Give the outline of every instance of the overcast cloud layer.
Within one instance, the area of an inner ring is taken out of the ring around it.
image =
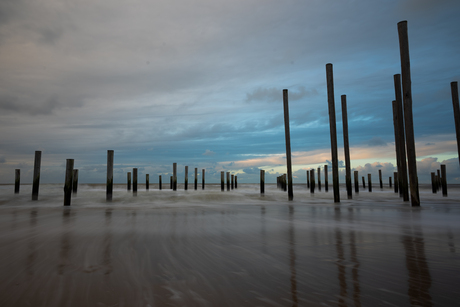
[[[326,89],[325,63],[333,63],[339,142],[342,146],[340,95],[347,94],[352,168],[377,175],[379,167],[389,177],[395,169],[394,144],[391,103],[394,98],[393,75],[400,72],[397,21],[408,20],[412,75],[414,118],[420,181],[426,181],[440,162],[448,163],[449,182],[460,181],[460,173],[456,150],[450,82],[460,80],[460,2],[456,0],[391,0],[387,1],[351,0],[306,0],[160,1],[82,0],[54,1],[2,0],[0,6],[0,183],[13,183],[15,167],[21,169],[23,182],[31,182],[34,150],[43,150],[41,182],[63,182],[65,158],[75,158],[75,168],[80,168],[80,182],[105,182],[107,149],[115,150],[115,182],[124,182],[126,172],[135,167],[139,167],[141,179],[147,172],[155,183],[158,175],[170,176],[172,162],[177,162],[181,173],[184,166],[206,168],[209,181],[218,182],[222,169],[237,174],[241,182],[257,181],[257,168],[265,168],[270,181],[285,171],[282,90],[289,89],[292,143],[297,182],[305,182],[305,169],[324,165],[331,159]]]

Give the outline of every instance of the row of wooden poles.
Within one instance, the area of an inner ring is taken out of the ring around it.
[[[409,185],[411,206],[420,206],[419,188],[416,164],[416,155],[413,122],[410,67],[409,48],[407,28],[407,21],[400,21],[398,25],[398,31],[400,51],[401,74],[394,74],[395,100],[392,101],[396,156],[398,175],[398,188],[401,192],[404,201],[409,201]],[[340,202],[337,139],[334,93],[333,68],[329,62],[326,66],[327,92],[329,116],[332,162],[332,174],[334,198],[334,202]],[[286,181],[289,200],[293,200],[292,173],[289,120],[288,89],[283,89],[283,98],[286,149],[287,169],[287,176]],[[352,187],[349,146],[347,106],[346,95],[341,95],[345,162],[347,198],[352,199]],[[460,118],[458,88],[457,82],[451,82],[451,88],[455,122],[458,152],[460,160]]]

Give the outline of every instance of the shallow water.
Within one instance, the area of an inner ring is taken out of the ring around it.
[[[82,185],[72,201],[72,206],[64,208],[62,185],[44,185],[40,187],[39,201],[31,202],[30,186],[22,186],[20,195],[14,195],[12,186],[0,186],[0,306],[456,306],[460,297],[460,188],[449,189],[449,197],[434,194],[426,187],[421,190],[422,208],[412,208],[389,189],[382,190],[374,188],[373,192],[362,191],[350,201],[342,191],[340,205],[334,205],[332,193],[316,192],[313,196],[302,186],[295,186],[293,202],[287,202],[287,194],[267,185],[265,195],[260,197],[258,185],[240,185],[238,190],[221,192],[219,185],[207,185],[205,190],[172,190],[139,190],[136,195],[125,190],[124,186],[116,186],[112,203],[105,203],[105,185]]]

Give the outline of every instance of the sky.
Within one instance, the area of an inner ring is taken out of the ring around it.
[[[220,171],[236,174],[239,182],[258,182],[260,168],[266,170],[266,182],[276,182],[276,177],[286,172],[282,90],[288,88],[294,183],[306,182],[306,170],[330,164],[331,157],[325,65],[333,63],[339,160],[344,161],[340,95],[347,95],[351,166],[363,176],[370,172],[376,179],[380,168],[385,178],[392,175],[396,166],[391,102],[394,98],[393,75],[401,72],[397,23],[407,19],[411,65],[414,125],[419,182],[429,182],[431,172],[446,164],[449,183],[460,183],[460,173],[450,88],[450,82],[460,80],[460,0],[234,0],[230,1],[212,0],[97,0],[1,0],[0,6],[0,183],[14,183],[14,169],[21,168],[21,183],[32,182],[34,151],[42,150],[41,183],[64,183],[66,159],[74,159],[81,183],[105,183],[107,150],[115,150],[114,183],[125,183],[127,171],[139,168],[139,183],[149,174],[151,182],[158,182],[159,174],[169,179],[174,161],[178,164],[179,183],[187,164],[191,179],[195,168],[206,169],[206,182],[220,182]],[[340,167],[340,181],[344,183],[344,168]]]

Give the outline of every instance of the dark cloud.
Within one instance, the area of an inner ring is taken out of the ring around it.
[[[367,145],[371,147],[382,146],[387,146],[387,143],[380,137],[374,137],[368,141],[367,144]]]

